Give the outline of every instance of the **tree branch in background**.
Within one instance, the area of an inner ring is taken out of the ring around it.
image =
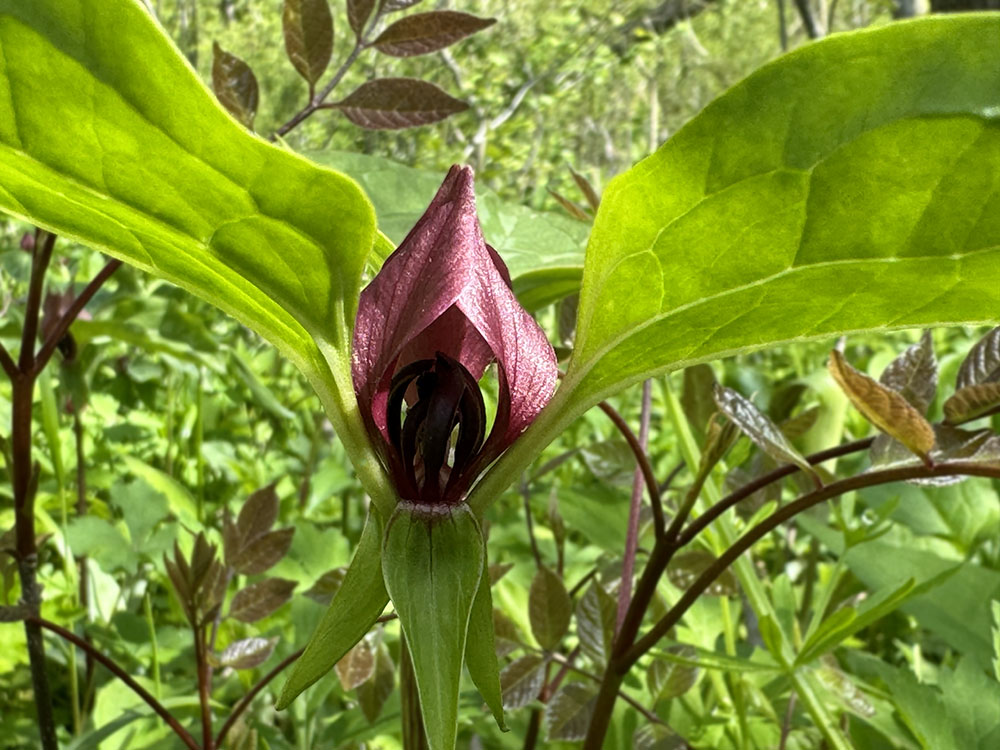
[[[162,704],[117,664],[98,650],[90,643],[66,628],[37,616],[31,615],[25,621],[53,632],[65,640],[84,651],[93,659],[101,664],[131,689],[156,713],[165,721],[189,750],[200,750],[194,738]]]
[[[795,0],[795,4],[803,23],[806,32],[810,39],[817,39],[821,38],[825,35],[811,9],[809,0]]]

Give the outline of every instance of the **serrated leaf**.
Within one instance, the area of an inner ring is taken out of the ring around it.
[[[290,547],[295,530],[294,526],[269,532],[260,536],[245,544],[233,560],[233,567],[240,573],[246,575],[253,575],[265,572],[282,559]]]
[[[900,442],[917,455],[926,461],[934,445],[934,431],[923,415],[911,406],[901,394],[889,389],[850,366],[839,351],[833,349],[829,363],[830,373],[855,407],[876,427]]]
[[[381,33],[373,42],[373,46],[383,53],[398,57],[408,57],[426,54],[445,48],[464,38],[493,25],[497,19],[484,19],[460,12],[445,10],[440,10],[406,16],[392,24]]]
[[[606,664],[613,645],[617,611],[616,602],[596,581],[592,581],[578,601],[576,608],[576,632],[583,652],[596,663],[602,665]]]
[[[594,687],[578,682],[566,684],[557,691],[546,706],[543,719],[547,740],[552,741],[578,741],[584,739],[591,719],[596,701],[597,691]]]
[[[731,420],[760,448],[777,461],[796,465],[813,478],[817,485],[821,483],[818,474],[812,466],[791,444],[779,428],[747,399],[732,389],[716,384],[713,390],[713,398],[719,409]]]
[[[279,500],[275,490],[275,486],[273,483],[252,493],[241,508],[236,523],[236,527],[244,543],[255,539],[271,530],[277,519],[280,507]]]
[[[545,659],[537,654],[530,654],[520,658],[509,664],[503,669],[500,675],[500,681],[502,689],[503,703],[506,710],[515,710],[526,706],[537,698],[543,686],[545,679]]]
[[[658,724],[648,724],[637,729],[633,736],[632,750],[683,750],[688,747],[685,741],[666,726]]]
[[[988,382],[962,387],[943,404],[943,412],[948,423],[955,424],[973,420],[991,413],[1000,408],[1000,382]]]
[[[375,652],[375,664],[373,677],[357,687],[357,694],[359,706],[369,723],[374,723],[380,714],[387,699],[391,696],[395,686],[395,666],[387,647],[380,639]]]
[[[502,731],[506,731],[494,630],[490,571],[484,566],[481,582],[477,591],[470,616],[465,654],[466,667],[473,681]]]
[[[661,700],[668,700],[683,695],[696,683],[701,670],[696,666],[660,659],[655,659],[650,664],[647,670],[647,686],[654,702]],[[682,645],[673,647],[667,650],[682,659],[694,660],[697,656],[695,649],[691,647]]]
[[[320,623],[312,635],[304,653],[295,663],[276,703],[276,708],[280,710],[288,706],[295,697],[326,674],[370,629],[388,602],[381,565],[381,525],[377,516],[370,511],[355,553],[342,583]]]
[[[312,86],[316,83],[326,70],[332,57],[334,28],[328,0],[284,0],[282,19],[283,32],[286,51],[291,63],[303,78]],[[348,3],[349,12],[354,3]],[[373,2],[368,1],[369,11]]]
[[[319,579],[304,593],[311,599],[325,606],[329,605],[344,581],[348,568],[346,567],[339,567],[326,572],[321,575]]]
[[[936,393],[938,381],[938,364],[934,353],[931,332],[926,330],[918,343],[911,346],[887,366],[880,377],[879,382],[887,387],[900,393],[920,414],[925,414]]]
[[[572,613],[572,602],[561,578],[544,565],[537,572],[533,579],[529,593],[529,619],[534,637],[542,648],[548,650],[554,649],[568,630]]]
[[[485,565],[484,543],[481,528],[467,505],[439,506],[400,503],[385,527],[382,562],[386,588],[398,613],[411,658],[429,750],[454,750],[457,730],[459,690],[470,617]]]
[[[956,386],[959,390],[969,386],[1000,381],[1000,326],[993,329],[972,347],[959,369],[956,381]]]
[[[221,48],[217,42],[213,42],[213,55],[212,78],[213,89],[220,103],[239,121],[248,129],[252,129],[258,105],[259,93],[257,79],[249,65],[239,58]]]
[[[577,186],[585,198],[589,206],[595,212],[598,210],[600,202],[600,196],[587,178],[577,172],[572,167],[568,167]]]
[[[237,592],[230,605],[228,616],[243,622],[249,623],[254,622],[268,616],[289,600],[296,585],[295,581],[276,578],[268,578],[250,585]]]
[[[360,39],[363,33],[365,25],[370,17],[376,0],[347,0],[347,12],[349,24],[356,35]]]
[[[667,568],[667,576],[674,585],[683,590],[695,582],[700,575],[716,561],[716,557],[706,550],[690,550],[675,555]],[[739,587],[736,578],[731,569],[727,569],[710,585],[704,594],[712,596],[735,596],[739,594]]]
[[[273,638],[252,637],[234,642],[224,649],[222,653],[218,655],[217,661],[219,665],[239,670],[252,669],[264,663],[270,656],[278,640],[277,636]]]
[[[375,651],[368,638],[363,638],[338,661],[335,667],[340,683],[345,691],[355,689],[367,681],[374,675],[375,667]]]
[[[363,84],[345,98],[332,106],[340,110],[354,124],[367,129],[403,129],[437,122],[451,115],[468,109],[468,105],[452,97],[436,86],[428,82],[410,78],[377,78]]]

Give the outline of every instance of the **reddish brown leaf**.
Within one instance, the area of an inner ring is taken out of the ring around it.
[[[360,641],[338,661],[335,667],[338,677],[344,690],[351,690],[360,686],[373,676],[375,668],[375,652],[368,638],[364,638]]]
[[[958,389],[979,384],[1000,381],[1000,326],[992,330],[972,347],[959,369],[956,385]]]
[[[956,424],[972,420],[994,412],[1000,409],[1000,382],[986,382],[961,388],[943,404],[943,408],[947,423]]]
[[[312,86],[324,73],[331,58],[333,46],[333,20],[327,0],[284,0],[282,20],[285,45],[288,57],[299,74]]]
[[[331,106],[341,110],[352,123],[367,129],[400,129],[419,126],[439,121],[453,114],[466,110],[469,105],[452,97],[433,84],[416,79],[406,78],[380,78],[365,83],[341,101]]]
[[[490,26],[495,23],[497,19],[483,19],[461,12],[443,10],[415,14],[404,17],[387,28],[374,40],[373,45],[381,52],[398,57],[408,57],[426,54],[445,48],[466,37]]]
[[[238,670],[251,669],[261,664],[267,660],[273,651],[278,639],[274,638],[268,639],[257,637],[253,637],[233,642],[215,659],[218,665],[230,667]]]
[[[901,393],[907,401],[922,414],[926,412],[935,395],[938,381],[938,364],[934,353],[931,333],[928,329],[923,335],[918,343],[913,345],[889,364],[880,376],[879,382],[884,385]]]
[[[392,694],[395,686],[395,666],[386,645],[380,641],[376,650],[374,674],[372,678],[359,685],[357,689],[358,703],[368,721],[372,723],[377,719],[385,703]]]
[[[549,189],[548,192],[570,216],[578,220],[589,223],[592,218],[587,214],[585,210],[572,201],[553,190]]]
[[[237,119],[248,128],[252,128],[258,104],[259,92],[257,80],[251,69],[244,61],[221,48],[218,43],[214,41],[212,76],[213,89],[220,103]]]
[[[582,193],[591,209],[596,212],[600,203],[600,197],[595,189],[587,178],[580,174],[571,167],[569,168],[575,182]]]
[[[296,585],[294,581],[277,578],[268,578],[248,586],[237,592],[232,601],[229,608],[229,616],[243,622],[250,623],[262,619],[276,610],[289,600]]]
[[[532,654],[520,658],[505,667],[500,674],[500,679],[504,709],[511,710],[523,707],[537,698],[544,683],[545,675],[545,660],[539,655]]]
[[[383,11],[386,13],[397,12],[419,4],[423,0],[385,0],[383,7]]]
[[[349,24],[359,39],[364,31],[364,27],[370,16],[373,8],[375,4],[375,0],[347,0],[347,12]]]
[[[294,526],[270,532],[258,537],[243,547],[233,561],[233,567],[240,573],[246,575],[253,575],[265,572],[279,561],[288,551],[295,531]]]
[[[275,491],[275,485],[271,484],[252,493],[244,504],[240,511],[236,525],[244,544],[269,531],[276,521],[279,510],[279,501]]]
[[[935,444],[934,432],[927,420],[899,393],[886,387],[851,367],[838,350],[832,350],[829,365],[830,373],[857,409],[879,429],[901,442],[910,450],[926,461]]]

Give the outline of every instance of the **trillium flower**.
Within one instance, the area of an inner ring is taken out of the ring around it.
[[[470,167],[453,166],[427,210],[360,297],[353,343],[352,373],[355,389],[368,432],[391,476],[401,499],[416,503],[460,503],[478,475],[526,429],[552,395],[557,377],[556,356],[543,331],[515,299],[506,265],[484,240],[476,214],[473,173]],[[499,393],[496,415],[489,436],[485,435],[487,416],[478,381],[492,362],[496,362]]]

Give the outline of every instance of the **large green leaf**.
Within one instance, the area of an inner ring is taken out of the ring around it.
[[[0,210],[107,252],[209,300],[270,340],[308,376],[323,400],[340,435],[381,505],[386,493],[356,413],[349,372],[350,333],[363,266],[375,236],[373,209],[354,181],[270,145],[246,131],[225,113],[138,0],[0,0]]]
[[[478,510],[571,420],[608,394],[652,375],[707,360],[785,342],[830,337],[844,332],[1000,320],[1000,137],[1000,16],[982,14],[915,20],[875,30],[837,35],[802,48],[764,67],[715,101],[653,155],[610,183],[603,196],[587,250],[574,356],[556,397],[522,441],[498,464],[470,502]]]
[[[573,374],[584,381],[581,392],[596,394],[685,362],[704,360],[783,341],[832,336],[840,332],[996,319],[1000,308],[1000,182],[1000,107],[995,93],[1000,87],[1000,16],[929,19],[836,37],[796,51],[761,69],[712,104],[654,155],[612,183],[606,191],[588,247]]]
[[[401,502],[387,523],[384,538],[382,564],[386,587],[398,613],[411,657],[419,695],[422,717],[430,750],[454,750],[457,730],[459,687],[471,612],[481,583],[485,554],[481,528],[467,506],[418,506]]]

